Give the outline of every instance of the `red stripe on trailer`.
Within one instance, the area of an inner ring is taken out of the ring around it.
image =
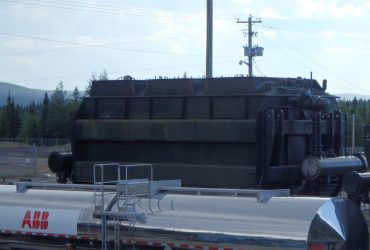
[[[167,246],[171,248],[191,249],[200,250],[239,250],[237,249],[228,247],[223,248],[219,248],[215,246],[192,245],[186,244],[184,243],[176,244],[172,242],[162,243],[163,242],[141,241],[137,241],[127,240],[125,244],[134,244],[144,246],[152,246],[156,247]],[[56,234],[51,234],[35,232],[16,231],[6,230],[0,230],[1,233],[12,234],[32,236],[54,237],[57,238],[68,238],[74,240],[82,240],[86,241],[95,240],[99,240],[98,235],[90,235],[92,236],[86,235],[78,236],[74,235]],[[320,249],[321,245],[317,246],[315,245],[312,249],[317,250],[315,249]],[[114,242],[116,239],[110,239],[110,242]]]
[[[161,247],[163,245],[159,242],[153,242],[153,246],[157,247]]]
[[[148,245],[146,241],[136,241],[136,244],[139,245],[144,245],[144,246]]]
[[[81,239],[87,241],[90,239],[89,236],[85,235],[83,235],[82,234]]]
[[[309,249],[312,250],[323,250],[325,249],[325,245],[322,243],[314,243],[314,245],[313,243]]]
[[[169,247],[174,248],[175,246],[175,244],[173,243],[167,243],[167,244]]]

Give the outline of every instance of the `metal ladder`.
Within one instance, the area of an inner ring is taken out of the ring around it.
[[[120,227],[121,221],[130,221],[130,226],[134,226],[136,219],[136,199],[138,195],[148,195],[150,182],[153,181],[153,169],[152,164],[137,164],[121,165],[118,163],[111,163],[107,164],[94,164],[94,215],[101,217],[101,239],[102,243],[101,248],[105,250],[108,249],[107,238],[107,220],[113,220],[114,224],[114,249],[120,249]],[[140,167],[150,167],[150,181],[146,179],[128,179],[128,170],[131,168],[137,168]],[[117,178],[116,180],[105,181],[104,169],[108,168],[113,168],[116,170]],[[115,201],[114,208],[112,207],[108,210],[108,204],[105,206],[106,200],[105,196],[109,193],[110,194],[115,193],[116,200]],[[107,185],[116,185],[116,192],[107,192]],[[124,169],[125,173],[125,179],[121,180],[121,169]],[[100,174],[96,174],[98,169],[100,170]]]

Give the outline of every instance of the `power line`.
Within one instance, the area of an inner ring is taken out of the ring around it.
[[[175,53],[160,51],[143,50],[135,49],[128,49],[115,47],[111,47],[100,45],[96,45],[86,44],[68,41],[57,40],[53,39],[43,38],[31,36],[21,35],[3,32],[0,32],[0,35],[5,35],[9,36],[18,37],[36,40],[49,42],[65,44],[72,45],[77,45],[83,47],[87,47],[98,48],[116,50],[132,52],[145,53],[158,54],[186,56],[203,56],[205,55],[197,54]]]
[[[338,79],[340,79],[344,82],[342,83],[348,83],[346,84],[341,86],[348,88],[348,84],[353,85],[355,85],[356,87],[357,88],[365,92],[367,92],[367,90],[363,89],[360,87],[356,86],[354,83],[349,81],[339,74],[331,69],[323,65],[318,62],[303,50],[295,46],[294,43],[284,36],[284,39],[283,41],[278,35],[277,38],[282,41],[282,44],[285,44],[289,43],[290,48],[292,48],[299,52],[299,53],[303,55],[307,58],[311,60],[316,66],[322,69],[327,73],[331,74],[332,75]],[[279,35],[282,36],[284,35]]]
[[[202,57],[205,55],[203,54],[195,54],[183,53],[179,53],[160,51],[147,50],[133,49],[114,47],[107,46],[103,45],[97,45],[87,44],[75,42],[59,40],[46,38],[36,37],[32,36],[15,34],[11,33],[4,32],[0,32],[0,35],[3,35],[17,37],[28,39],[43,41],[48,42],[65,44],[72,45],[77,45],[82,48],[88,47],[115,50],[130,52],[140,53],[159,54],[167,55],[186,56]],[[222,55],[218,56],[215,57],[236,57],[238,56],[226,55]]]
[[[128,8],[124,8],[117,6],[110,6],[99,4],[95,4],[89,5],[82,3],[71,1],[62,1],[38,0],[34,0],[42,3],[32,3],[28,1],[16,0],[0,0],[0,3],[17,3],[32,6],[51,8],[59,9],[76,11],[95,12],[99,12],[108,14],[125,15],[129,16],[154,17],[170,17],[178,19],[187,19],[192,18],[203,19],[204,17],[203,13],[197,14],[192,14],[177,12],[172,12],[167,10],[159,9],[150,9]],[[217,17],[219,18],[236,19],[232,16],[226,15],[221,13],[216,13]]]
[[[198,15],[182,13],[172,13],[161,10],[148,10],[146,11],[142,10],[125,8],[115,7],[95,7],[69,1],[69,3],[62,2],[58,2],[43,0],[39,0],[38,3],[33,3],[28,1],[12,0],[0,0],[0,2],[17,3],[32,6],[44,7],[51,8],[67,10],[79,11],[96,12],[100,12],[104,13],[121,15],[136,16],[142,16],[163,17],[186,18],[202,18],[202,15]],[[158,13],[153,14],[153,11],[157,11]]]
[[[262,76],[266,76],[259,68],[257,64],[255,59],[253,58],[254,65],[257,70],[261,75]]]
[[[275,30],[279,30],[283,31],[290,32],[298,33],[312,36],[313,34],[317,34],[317,32],[309,32],[300,30],[288,29],[274,26],[266,25],[258,25],[261,27]],[[351,37],[346,37],[342,35],[338,34],[337,33],[337,38],[343,39],[354,40],[366,42],[370,42],[370,39],[357,38]]]
[[[8,53],[4,54],[0,54],[0,56],[12,56],[17,55],[32,54],[47,53],[49,52],[64,51],[77,49],[86,48],[86,46],[75,46],[73,47],[61,48],[53,49],[37,50],[20,52]],[[144,40],[140,40],[123,42],[111,43],[104,44],[100,44],[100,46],[114,45],[123,44],[130,44],[134,43],[135,44],[145,42],[153,41],[155,39],[146,39]]]
[[[279,51],[289,57],[295,61],[303,67],[307,69],[307,70],[311,70],[306,64],[302,62],[294,56],[284,50],[285,49],[280,48],[274,43],[265,36],[261,35],[259,36],[264,37],[265,41],[269,43],[269,44],[273,46]]]

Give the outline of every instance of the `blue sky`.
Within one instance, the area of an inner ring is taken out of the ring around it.
[[[54,89],[59,81],[63,81],[66,89],[72,89],[76,86],[82,91],[87,84],[87,80],[93,72],[99,73],[105,68],[111,80],[128,74],[138,79],[154,78],[156,76],[180,77],[186,72],[188,76],[201,77],[205,74],[206,0],[93,0],[89,1],[77,0],[0,0],[0,15],[3,19],[0,23],[0,81],[13,82],[27,87],[43,89]],[[214,66],[213,70],[214,76],[230,76],[247,73],[247,68],[238,64],[243,57],[243,46],[246,42],[243,32],[246,26],[236,23],[236,18],[247,19],[249,14],[262,19],[262,23],[254,25],[254,30],[259,33],[253,42],[265,48],[263,57],[255,58],[256,66],[253,73],[257,76],[302,77],[309,78],[312,70],[313,77],[320,82],[324,79],[328,80],[328,91],[335,94],[344,93],[370,94],[369,74],[370,68],[370,1],[346,0],[214,0]]]

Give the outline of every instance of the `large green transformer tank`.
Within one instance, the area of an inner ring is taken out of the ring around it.
[[[336,97],[325,92],[326,80],[321,87],[316,80],[296,78],[242,77],[195,79],[114,80],[97,81],[92,84],[90,97],[85,97],[73,121],[72,152],[72,163],[61,166],[57,172],[62,182],[69,178],[76,183],[93,183],[93,165],[97,163],[107,163],[116,162],[124,164],[151,163],[154,169],[154,179],[181,179],[183,186],[240,188],[260,187],[265,188],[273,187],[303,189],[310,187],[313,191],[330,183],[338,183],[338,179],[315,173],[317,167],[324,167],[324,164],[312,166],[312,161],[305,162],[305,169],[313,170],[306,175],[301,170],[302,163],[308,157],[318,160],[335,158],[344,154],[346,116],[339,110]],[[145,169],[130,171],[130,177],[145,178]],[[111,178],[116,179],[112,171]]]

